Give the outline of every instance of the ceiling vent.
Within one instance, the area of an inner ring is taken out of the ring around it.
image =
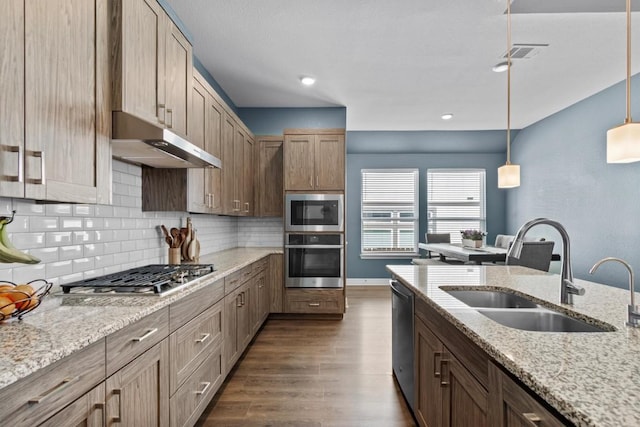
[[[513,44],[511,51],[511,60],[530,59],[539,54],[541,51],[549,46],[548,44]],[[507,59],[507,51],[502,56],[503,59]]]

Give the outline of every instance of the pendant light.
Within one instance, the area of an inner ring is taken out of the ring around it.
[[[511,110],[510,106],[511,88],[511,68],[512,64],[511,55],[511,7],[510,9],[511,0],[507,0],[507,155],[506,164],[498,168],[498,188],[514,188],[520,186],[520,166],[518,165],[511,164],[510,159],[510,134]]]
[[[633,123],[631,117],[631,99],[630,95],[631,81],[631,0],[626,0],[627,47],[626,88],[626,116],[624,124],[611,129],[607,131],[607,163],[628,163],[640,161],[640,123]]]

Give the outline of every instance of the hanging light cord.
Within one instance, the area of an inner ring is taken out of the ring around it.
[[[626,9],[627,31],[627,56],[626,79],[626,116],[625,123],[632,123],[631,114],[631,98],[630,94],[631,90],[631,26],[631,0],[626,0]]]
[[[511,83],[511,17],[510,8],[511,0],[507,0],[507,157],[506,164],[509,165],[511,164],[510,159],[510,133],[511,111],[510,105]],[[630,0],[626,1],[630,3]]]

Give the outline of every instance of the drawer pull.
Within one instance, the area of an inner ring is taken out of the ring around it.
[[[62,380],[59,384],[53,387],[41,395],[30,399],[28,401],[29,404],[35,404],[42,403],[46,399],[57,393],[61,392],[63,390],[73,383],[77,381],[80,377],[79,376],[72,378],[66,378]]]
[[[122,417],[122,398],[121,393],[122,395],[122,390],[120,389],[113,389],[113,394],[118,396],[118,415],[111,418],[112,421],[118,423],[122,422],[121,415]]]
[[[208,389],[211,385],[211,382],[203,382],[202,385],[204,385],[203,389],[194,393],[197,395],[201,395],[205,394]]]
[[[523,416],[528,422],[531,426],[538,427],[542,421],[542,419],[535,413],[522,413]]]
[[[194,341],[197,343],[203,343],[210,337],[210,333],[204,333],[201,338]]]
[[[438,369],[442,366],[440,366],[440,360],[442,356],[442,352],[434,352],[433,358],[434,366],[434,374],[433,372],[434,377],[440,377],[442,372]]]
[[[309,303],[308,305],[311,307],[320,307],[320,303]]]
[[[131,340],[135,342],[140,342],[146,339],[158,331],[158,328],[152,328],[154,329],[149,329],[145,334],[140,337],[136,337]]]
[[[447,386],[450,384],[449,380],[448,367],[448,363],[450,363],[446,360],[441,360],[440,364],[441,380],[440,382],[441,386]]]

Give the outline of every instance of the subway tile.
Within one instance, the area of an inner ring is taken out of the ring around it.
[[[114,256],[113,254],[110,254],[106,255],[102,255],[96,256],[94,260],[95,264],[95,268],[100,268],[104,269],[104,268],[113,266],[115,264],[114,260]]]
[[[9,238],[15,247],[21,249],[25,249],[38,248],[45,247],[45,233],[41,232],[34,233],[10,233]]]
[[[128,173],[128,164],[119,160],[114,159],[112,162],[112,171],[115,172]]]
[[[97,218],[93,217],[95,218],[85,218],[84,221],[84,229],[99,229],[104,228],[104,218]]]
[[[113,195],[128,195],[128,186],[124,184],[116,182],[113,185]]]
[[[71,274],[72,272],[72,264],[70,260],[62,261],[51,263],[46,264],[46,278],[53,277],[60,277],[64,275]]]
[[[83,225],[83,219],[79,218],[61,218],[60,221],[60,229],[63,230],[77,230],[82,229]]]
[[[13,268],[12,268],[4,270],[0,269],[0,284],[4,281],[15,283],[13,279]]]
[[[113,217],[115,218],[104,218],[104,228],[107,229],[114,230],[123,228],[122,227],[122,220],[121,218],[117,218]]]
[[[104,253],[104,244],[85,244],[87,245],[83,245],[83,252],[85,256],[90,257],[94,257],[98,255],[100,255]]]
[[[34,230],[30,229],[30,223],[32,218],[40,218],[38,217],[33,217],[27,216],[15,215],[13,221],[7,226],[7,230],[13,232],[19,232],[40,231],[44,230]],[[10,216],[10,214],[6,216]]]
[[[105,275],[114,273],[119,272],[124,270],[120,264],[114,264],[116,265],[112,265],[109,267],[105,267],[104,269],[104,273]]]
[[[72,262],[73,270],[74,274],[76,272],[82,272],[94,269],[94,259],[92,258],[88,258],[84,257],[86,258],[82,258],[74,259]]]
[[[98,230],[94,231],[94,236],[95,242],[109,242],[114,241],[114,231],[112,230]]]
[[[37,264],[35,265],[31,265],[19,267],[13,269],[13,282],[17,284],[30,282],[30,281],[38,279],[43,279],[49,276],[46,273],[45,264]]]
[[[95,214],[95,207],[91,205],[74,205],[73,208],[73,215],[76,216],[94,216]]]
[[[45,247],[43,248],[35,248],[29,250],[29,254],[36,257],[41,260],[42,264],[59,261],[59,257],[58,253],[59,247]]]
[[[67,275],[60,277],[60,282],[61,284],[65,284],[72,283],[78,281],[83,280],[83,275],[80,271],[79,273],[75,273]]]
[[[115,242],[108,242],[104,244],[104,253],[107,254],[112,254],[119,253],[121,250],[121,242],[117,241],[113,241]]]
[[[117,264],[125,264],[132,261],[131,254],[134,252],[116,252],[118,253],[114,253],[114,262]]]
[[[59,226],[59,222],[58,217],[41,216],[35,216],[30,218],[29,225],[30,231],[34,232],[41,231],[54,231],[58,230]]]
[[[113,211],[113,213],[114,217],[127,218],[130,216],[129,209],[130,208],[119,206],[114,206]]]
[[[122,228],[125,229],[130,229],[128,230],[136,229],[136,220],[132,218],[123,218],[122,221]]]
[[[69,246],[63,246],[59,248],[59,258],[61,261],[66,260],[71,260],[79,258],[83,256],[82,247],[81,245],[71,245]]]
[[[72,205],[68,204],[47,204],[45,209],[46,215],[51,216],[68,216],[72,215]]]
[[[46,233],[46,247],[55,246],[63,246],[72,244],[72,232],[54,232]]]
[[[85,280],[97,277],[104,275],[104,269],[100,268],[96,269],[90,270],[83,272],[83,280]]]
[[[122,230],[113,230],[114,236],[114,241],[120,241],[127,242],[129,239],[129,230],[125,230],[121,229]]]
[[[84,244],[89,243],[95,241],[94,232],[92,231],[76,231],[74,232],[73,233],[73,242],[76,244]]]
[[[13,209],[13,204],[12,199],[8,198],[1,198],[0,196],[0,215],[10,215]]]
[[[17,213],[21,215],[45,215],[45,205],[41,204],[37,204],[33,201],[20,199],[14,199],[13,206]]]
[[[105,205],[96,205],[95,208],[95,215],[98,217],[102,217],[104,218],[113,216],[113,206]]]

